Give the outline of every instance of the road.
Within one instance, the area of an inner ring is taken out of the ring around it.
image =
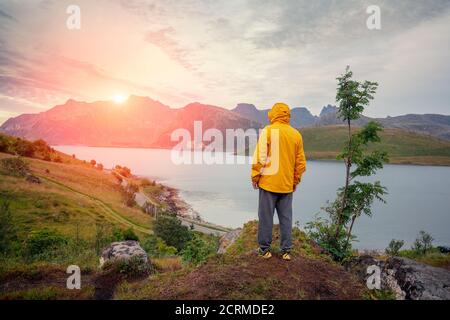
[[[193,226],[193,230],[206,234],[213,234],[219,236],[223,235],[231,230],[223,227],[206,222],[200,222],[196,220],[181,216],[178,215],[178,217],[181,221],[182,225],[190,227]],[[147,202],[152,204],[156,206],[157,204],[140,190],[135,193],[135,201],[140,207],[144,207]],[[116,172],[122,179],[122,186],[126,187],[128,183],[127,178],[121,175]]]

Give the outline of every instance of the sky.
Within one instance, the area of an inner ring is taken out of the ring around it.
[[[280,100],[294,107],[304,106],[317,115],[325,104],[335,104],[336,78],[350,64],[357,80],[377,81],[380,85],[374,100],[364,113],[369,116],[383,117],[412,113],[433,113],[450,114],[450,0],[358,1],[347,0],[309,1],[294,0],[266,1],[229,0],[225,1],[163,0],[159,1],[127,0],[14,1],[2,0],[0,4],[0,123],[18,114],[41,112],[71,98],[84,101],[110,100],[117,96],[138,95],[147,96],[177,108],[192,102],[199,102],[231,109],[238,103],[253,103],[259,108],[267,108]],[[365,11],[370,4],[380,6],[380,30],[368,30],[366,22],[370,15]],[[66,20],[72,15],[66,11],[71,4],[80,8],[80,29],[68,29]]]

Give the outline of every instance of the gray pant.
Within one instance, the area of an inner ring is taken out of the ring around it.
[[[280,247],[283,252],[289,252],[292,246],[292,193],[275,193],[264,190],[260,188],[259,191],[259,203],[258,214],[259,218],[258,237],[258,242],[261,250],[265,251],[269,249],[272,241],[273,218],[275,209],[276,209],[280,224],[281,240]]]

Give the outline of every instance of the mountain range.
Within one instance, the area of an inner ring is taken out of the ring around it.
[[[53,146],[62,144],[73,145],[143,147],[160,147],[164,148],[172,146],[175,142],[170,141],[170,135],[176,128],[184,128],[193,134],[193,124],[195,120],[203,121],[203,130],[210,128],[215,128],[223,132],[228,128],[235,129],[261,128],[268,123],[267,115],[268,109],[262,110],[258,109],[252,104],[241,103],[231,110],[211,105],[202,104],[197,102],[189,104],[181,108],[172,108],[148,97],[130,96],[128,100],[121,105],[110,101],[82,102],[70,99],[64,104],[56,106],[46,111],[34,114],[24,114],[9,119],[0,126],[0,132],[30,140],[43,139]],[[450,140],[450,116],[434,114],[427,114],[421,115],[411,114],[408,115],[375,119],[364,117],[357,121],[356,125],[362,125],[371,120],[376,120],[388,128],[396,128],[434,136],[446,140]],[[337,117],[337,107],[328,104],[322,110],[319,116],[312,115],[308,109],[303,107],[296,107],[291,109],[291,125],[298,128],[343,124]]]
[[[356,125],[361,126],[366,124],[370,121],[377,121],[387,128],[392,128],[401,129],[414,132],[421,134],[429,135],[450,141],[450,116],[437,114],[408,114],[399,116],[382,118],[372,118],[364,116],[354,122]],[[291,113],[291,125],[297,128],[318,126],[339,125],[344,124],[337,116],[337,107],[332,105],[328,105],[323,107],[319,116],[313,116],[307,108],[301,107],[292,108]],[[264,125],[269,123],[267,116],[269,109],[259,110],[253,105],[241,103],[236,106],[232,111],[247,119],[255,121]]]

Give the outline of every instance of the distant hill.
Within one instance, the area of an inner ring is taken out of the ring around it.
[[[443,139],[450,140],[450,116],[435,114],[409,114],[400,116],[381,118],[377,118],[363,117],[355,122],[355,125],[361,126],[373,120],[380,122],[385,128],[395,128],[402,129],[436,137]],[[304,108],[293,108],[291,111],[291,125],[298,128],[317,126],[321,126],[338,125],[344,123],[337,116],[337,107],[332,105],[328,105],[323,107],[319,116],[315,116],[310,113],[308,109]],[[232,111],[245,118],[265,124],[268,124],[267,115],[268,110],[258,110],[253,104],[238,104]]]
[[[379,149],[387,151],[390,159],[390,163],[405,164],[420,164],[443,165],[450,165],[450,141],[443,140],[438,138],[423,135],[399,129],[391,128],[386,128],[381,133],[381,143],[373,146],[369,146],[369,150]],[[308,159],[336,159],[346,140],[347,133],[347,129],[344,125],[335,126],[328,126],[304,128],[300,130],[303,136],[305,152]]]

